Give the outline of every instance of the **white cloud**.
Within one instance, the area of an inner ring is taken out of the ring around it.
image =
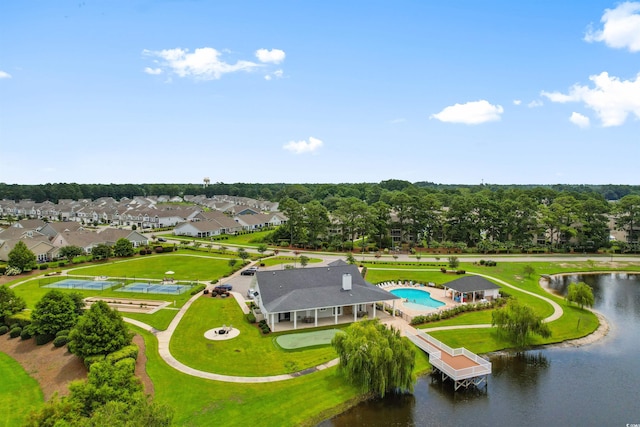
[[[158,75],[162,73],[162,69],[160,68],[155,68],[145,67],[144,72],[151,75]]]
[[[13,77],[8,73],[2,70],[0,70],[0,79],[8,79]]]
[[[430,118],[434,118],[443,122],[470,124],[479,124],[487,122],[500,120],[502,114],[504,110],[502,106],[498,105],[493,105],[484,99],[479,101],[469,102],[462,104],[456,104],[445,108],[439,113],[431,115]]]
[[[271,80],[274,78],[282,78],[284,74],[283,70],[279,69],[270,74],[265,75],[265,80]]]
[[[582,128],[588,128],[590,125],[590,119],[587,117],[581,114],[576,112],[572,112],[572,115],[571,115],[569,120],[576,125]]]
[[[527,104],[527,107],[531,108],[535,108],[540,107],[544,105],[542,101],[540,100],[533,100]]]
[[[626,48],[632,52],[636,52],[640,51],[640,2],[625,2],[620,4],[615,9],[606,9],[601,19],[603,26],[602,30],[593,31],[590,29],[586,34],[584,39],[588,42],[603,42],[608,46],[614,48]]]
[[[516,105],[521,105],[521,103],[522,101],[518,99],[514,100],[513,99],[513,104]]]
[[[604,127],[623,125],[630,113],[640,119],[640,74],[636,75],[635,80],[622,80],[617,77],[610,77],[606,71],[598,75],[593,75],[588,78],[594,83],[594,87],[582,86],[577,84],[571,87],[568,94],[556,92],[542,92],[542,96],[546,97],[553,102],[561,103],[574,102],[583,102],[585,106],[595,111]]]
[[[398,118],[390,121],[391,124],[395,124],[404,123],[408,121],[404,118]]]
[[[279,64],[284,60],[286,55],[284,51],[279,49],[274,49],[270,50],[266,49],[259,49],[255,52],[255,56],[256,56],[260,62],[267,63]]]
[[[205,47],[196,49],[191,54],[188,49],[183,49],[179,48],[156,51],[144,50],[143,55],[160,58],[159,64],[163,72],[164,69],[181,77],[192,77],[203,80],[216,80],[221,78],[225,74],[243,71],[249,71],[262,66],[259,64],[244,60],[240,60],[233,64],[221,60],[221,53],[213,48]]]
[[[283,149],[290,151],[296,154],[300,154],[308,152],[314,152],[323,146],[323,142],[320,140],[309,136],[309,140],[308,142],[304,140],[296,142],[297,141],[291,141],[284,145]]]

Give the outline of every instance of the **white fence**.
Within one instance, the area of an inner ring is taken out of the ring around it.
[[[455,381],[491,374],[491,363],[464,348],[460,348],[454,349],[425,333],[420,332],[416,335],[407,334],[407,337],[416,345],[429,354],[429,360],[430,364],[440,370]],[[451,356],[465,356],[477,364],[473,366],[459,369],[455,369],[442,360],[442,351]]]

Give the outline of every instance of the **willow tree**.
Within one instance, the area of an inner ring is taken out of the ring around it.
[[[389,393],[406,393],[412,391],[415,380],[413,372],[415,364],[415,353],[412,343],[406,338],[401,336],[399,330],[381,324],[377,318],[354,323],[342,333],[338,333],[331,341],[339,356],[339,369],[346,377],[348,382],[358,387],[364,393],[369,393],[382,397]]]
[[[594,297],[592,289],[590,286],[583,282],[577,283],[571,283],[568,287],[567,295],[566,296],[566,300],[570,302],[574,302],[580,306],[580,308],[584,308],[584,306],[593,306],[594,302]]]
[[[510,299],[508,303],[504,308],[496,310],[492,313],[492,326],[497,326],[499,334],[505,336],[514,343],[519,348],[523,348],[527,346],[533,333],[547,339],[551,335],[551,331],[547,323],[544,322],[542,318],[534,313],[531,307],[525,305],[521,305],[516,299]]]

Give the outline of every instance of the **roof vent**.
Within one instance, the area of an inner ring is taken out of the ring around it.
[[[350,291],[352,288],[352,278],[351,274],[343,274],[342,279],[342,290],[345,291]]]

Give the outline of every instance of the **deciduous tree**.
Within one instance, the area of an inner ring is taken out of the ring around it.
[[[26,308],[26,303],[24,299],[16,294],[14,290],[3,284],[0,288],[0,324],[2,324],[7,316],[10,316],[19,312]]]
[[[32,251],[28,249],[27,245],[22,241],[18,241],[12,250],[8,254],[8,266],[16,268],[20,270],[20,271],[24,271],[33,267],[36,263],[36,256]]]
[[[541,317],[536,315],[530,307],[525,305],[521,305],[517,300],[511,299],[504,308],[496,310],[492,313],[492,326],[497,326],[499,334],[503,334],[519,348],[523,348],[527,346],[530,340],[531,334],[537,334],[544,338],[551,337],[551,330]]]
[[[353,323],[342,333],[337,333],[331,342],[340,357],[339,369],[346,377],[349,383],[359,387],[361,391],[382,397],[387,393],[400,392],[412,392],[415,379],[413,372],[415,361],[415,352],[413,346],[407,338],[401,336],[399,330],[381,324],[377,318]]]
[[[83,254],[84,250],[80,247],[79,246],[69,245],[70,246],[65,246],[59,249],[59,256],[63,258],[65,258],[70,261],[69,262],[73,263],[74,258]]]
[[[125,238],[119,238],[116,242],[113,248],[113,252],[116,257],[128,257],[134,255],[134,250],[132,242]]]
[[[569,284],[566,297],[566,301],[577,303],[582,309],[585,306],[591,307],[594,303],[594,297],[592,288],[584,282],[580,282],[578,283],[573,283]]]

